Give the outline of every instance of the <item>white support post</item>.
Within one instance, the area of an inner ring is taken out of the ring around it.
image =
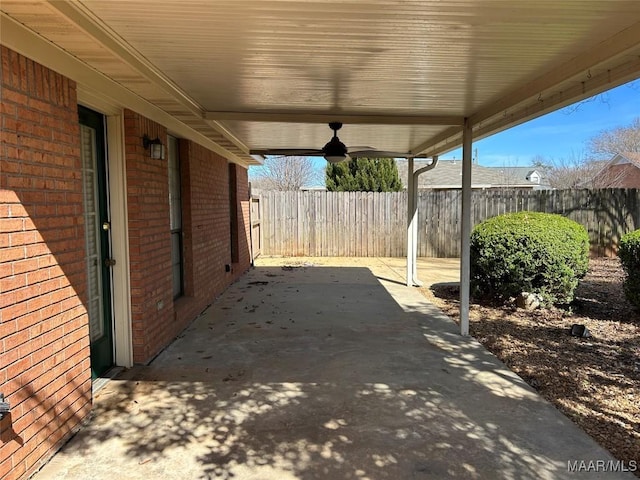
[[[407,160],[407,253],[406,276],[406,284],[408,287],[413,286],[413,279],[415,268],[413,261],[413,234],[414,208],[413,210],[415,192],[414,191],[413,177],[414,159],[410,157]]]
[[[470,245],[471,223],[472,149],[472,126],[468,118],[465,118],[463,132],[462,193],[462,219],[460,277],[460,334],[466,337],[469,333],[469,313],[470,291]]]

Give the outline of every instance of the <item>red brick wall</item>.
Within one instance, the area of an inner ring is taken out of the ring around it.
[[[247,269],[251,262],[250,255],[250,246],[251,242],[250,235],[250,201],[249,194],[248,171],[246,168],[236,165],[236,181],[238,209],[238,224],[239,230],[238,234],[239,246],[239,255],[238,270],[243,271]]]
[[[91,387],[89,351],[88,318],[83,302],[86,292],[82,189],[76,90],[75,83],[1,46],[0,175],[0,391],[6,395],[11,407],[11,415],[0,421],[0,478],[13,479],[28,475],[50,456],[70,435],[89,412],[91,405]]]
[[[229,173],[227,160],[192,141],[179,140],[183,207],[184,296],[174,301],[172,290],[171,251],[169,213],[168,160],[153,160],[142,146],[142,138],[145,133],[152,138],[159,137],[167,145],[165,128],[131,111],[125,111],[125,142],[127,175],[134,358],[135,363],[147,363],[176,336],[233,281],[249,268],[248,231],[247,171],[239,166],[237,177],[239,210],[243,212],[240,222],[246,222],[240,237],[240,262],[234,264],[231,272],[225,272],[225,265],[231,265],[229,195]]]
[[[124,115],[129,234],[133,351],[134,362],[143,363],[151,359],[179,330],[174,321],[171,270],[171,249],[169,225],[168,165],[166,160],[151,159],[141,140],[145,134],[152,138],[158,137],[167,146],[166,128],[126,109]]]
[[[53,454],[87,416],[91,407],[91,390],[88,318],[84,303],[86,292],[82,182],[76,88],[72,81],[1,46],[0,173],[0,392],[6,395],[12,411],[0,423],[0,478],[13,479],[29,475]],[[168,166],[166,160],[151,160],[142,145],[143,134],[160,138],[166,146],[166,128],[125,109],[125,140],[129,227],[134,361],[145,363],[158,353],[206,306],[249,267],[247,170],[237,166],[236,181],[239,222],[239,260],[228,273],[224,266],[230,263],[229,170],[225,159],[190,141],[180,141],[183,180],[185,255],[185,296],[174,303],[172,289],[168,197]]]
[[[180,155],[182,182],[185,296],[177,300],[176,305],[177,316],[191,320],[231,283],[249,268],[249,256],[247,246],[240,243],[240,263],[231,263],[229,196],[229,169],[226,159],[190,141],[180,140]],[[244,178],[244,191],[248,189],[246,169],[238,168],[240,175],[239,183]],[[232,272],[224,271],[227,264],[232,266]],[[244,228],[248,230],[248,222]]]

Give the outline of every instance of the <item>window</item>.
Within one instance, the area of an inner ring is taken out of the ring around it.
[[[171,238],[171,260],[174,298],[182,296],[184,292],[182,234],[181,182],[179,156],[178,155],[178,141],[175,137],[168,136],[168,163],[170,220]]]

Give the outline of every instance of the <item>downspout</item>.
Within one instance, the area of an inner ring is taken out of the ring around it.
[[[431,163],[413,172],[414,158],[408,158],[408,172],[411,172],[408,188],[408,219],[407,242],[407,286],[421,286],[424,284],[418,279],[417,270],[418,231],[417,211],[418,197],[418,178],[420,174],[433,169],[436,165],[438,160],[438,156],[433,156]]]
[[[413,286],[413,275],[414,267],[412,263],[413,255],[412,256],[413,248],[413,207],[415,194],[413,189],[414,185],[412,179],[414,164],[414,157],[408,157],[407,160],[407,229],[406,274],[406,283],[407,287]]]

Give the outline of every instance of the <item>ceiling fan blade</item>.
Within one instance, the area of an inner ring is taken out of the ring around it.
[[[362,150],[355,150],[348,152],[352,158],[362,157],[375,158],[390,158],[403,157],[407,155],[399,152],[382,151],[374,149],[364,149]]]
[[[255,155],[282,156],[324,156],[323,151],[318,149],[298,149],[293,148],[289,149],[263,149],[251,150],[251,154]]]
[[[365,147],[361,149],[355,149],[360,147],[358,147],[349,148],[349,155],[353,158],[361,157],[376,158],[406,158],[411,156],[405,152],[386,151],[373,149],[368,147]],[[418,155],[414,158],[424,158],[424,156]]]
[[[347,149],[348,153],[354,152],[365,151],[372,151],[377,150],[373,147],[369,146],[348,146]]]
[[[406,158],[410,156],[407,152],[399,152],[379,150],[369,146],[357,146],[347,147],[338,139],[337,131],[341,129],[343,123],[337,122],[330,122],[329,127],[333,132],[333,136],[329,141],[322,149],[290,148],[258,149],[250,151],[250,154],[268,156],[315,156],[324,157],[329,163],[336,163],[349,160],[360,157],[379,158]],[[421,155],[418,155],[413,158],[425,158]]]

